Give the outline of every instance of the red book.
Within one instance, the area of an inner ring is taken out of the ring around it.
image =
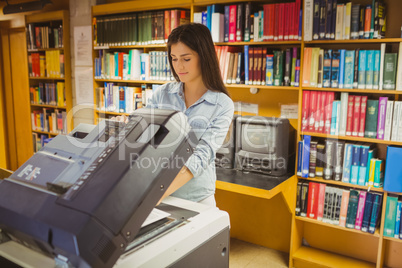
[[[123,74],[124,62],[123,55],[126,53],[121,52],[119,53],[118,54],[118,73],[119,79],[123,79]]]
[[[360,137],[364,137],[365,126],[366,110],[367,106],[367,102],[368,96],[363,96],[361,97],[360,112],[360,123],[358,135]]]
[[[317,220],[318,220],[322,221],[323,217],[324,209],[325,196],[325,192],[326,184],[322,183],[320,183],[319,186],[318,194],[317,211]]]
[[[353,95],[349,95],[348,98],[348,104],[347,115],[346,132],[346,136],[350,136],[352,135],[353,123],[354,105],[354,97]]]
[[[324,129],[324,117],[326,104],[327,98],[327,93],[326,91],[322,91],[321,94],[321,106],[320,104],[321,109],[319,121],[319,127],[318,131],[319,133],[323,133]]]
[[[249,85],[252,85],[253,83],[253,81],[254,77],[253,79],[254,67],[254,49],[251,45],[249,48],[249,71],[248,69],[249,75]]]
[[[274,41],[277,41],[279,36],[279,31],[280,17],[279,13],[280,15],[280,4],[274,4],[275,6],[275,16],[274,33]]]
[[[170,10],[165,10],[164,15],[164,20],[165,32],[164,36],[165,40],[167,40],[169,35],[171,31],[171,17]]]
[[[268,38],[269,34],[269,30],[270,12],[269,4],[264,4],[266,5],[263,5],[264,18],[263,25],[263,41],[269,40]]]
[[[324,123],[324,133],[330,134],[331,120],[333,103],[334,99],[334,92],[327,92],[327,99],[325,108]]]
[[[318,198],[319,188],[319,183],[315,182],[309,182],[308,199],[307,213],[307,217],[315,219],[317,219]]]
[[[303,91],[302,108],[302,114],[301,127],[301,131],[307,131],[308,129],[308,119],[310,104],[310,91]]]
[[[237,23],[236,25],[237,17],[237,6],[235,5],[230,5],[229,12],[229,42],[235,42],[236,40],[236,35]]]
[[[301,0],[296,0],[295,5],[295,13],[294,18],[295,22],[294,33],[294,40],[298,40],[299,36],[299,21],[301,5]]]
[[[290,10],[290,3],[285,3],[284,6],[284,40],[287,41],[289,40],[289,34],[290,18],[289,14]]]
[[[289,11],[287,19],[287,23],[289,24],[288,30],[289,28],[289,40],[294,40],[294,34],[295,20],[293,16],[295,12],[295,3],[293,2],[291,3],[289,3]]]
[[[360,112],[361,96],[355,96],[354,98],[354,102],[353,123],[352,132],[352,136],[358,136],[358,135],[360,128],[359,126],[360,122]]]
[[[171,31],[177,27],[178,25],[179,27],[179,19],[178,10],[171,10],[171,22],[170,31]]]
[[[366,39],[369,38],[370,34],[371,21],[372,13],[372,9],[370,8],[366,8],[365,13],[364,31],[364,36]]]
[[[320,116],[321,118],[322,110],[322,102],[321,97],[322,99],[322,93],[324,92],[318,91],[317,94],[317,103],[316,105],[317,107],[315,115],[314,126],[314,132],[319,132]]]
[[[266,77],[266,61],[267,49],[265,46],[262,50],[262,59],[261,76],[261,84],[264,85],[265,85]]]
[[[42,41],[41,43],[41,38],[40,27],[35,27],[35,34],[36,48],[38,49],[42,48],[41,45]]]
[[[275,12],[275,4],[269,4],[269,25],[268,40],[270,40],[270,41],[274,40],[275,22],[276,15]]]
[[[284,32],[285,14],[285,5],[286,4],[282,3],[280,4],[279,5],[279,26],[278,39],[279,41],[283,41],[284,39]]]
[[[228,48],[230,47],[227,46],[223,46],[221,51],[220,62],[220,67],[222,79],[224,77],[224,73],[226,61],[226,56],[228,52]]]
[[[311,91],[310,96],[310,111],[308,119],[309,120],[308,131],[310,132],[314,132],[315,118],[315,114],[317,111],[317,91]]]
[[[262,51],[261,47],[255,47],[254,50],[254,60],[253,77],[253,83],[254,85],[258,85],[258,82],[262,82],[259,80],[261,79],[260,70],[259,72],[261,65],[260,67],[261,51]]]

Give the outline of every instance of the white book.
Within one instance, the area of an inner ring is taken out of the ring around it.
[[[340,123],[340,112],[341,102],[339,101],[336,102],[337,108],[337,115],[336,115],[337,117],[335,129],[335,135],[339,135]]]
[[[402,141],[402,101],[399,108],[398,117],[398,124],[397,137],[397,141]],[[396,114],[395,115],[396,117]]]
[[[348,106],[348,93],[346,92],[342,92],[341,95],[341,101],[340,108],[341,106],[340,116],[339,135],[344,136],[346,135],[347,114]]]
[[[393,113],[394,101],[387,100],[386,116],[385,121],[384,136],[384,140],[388,140],[387,141],[391,140],[392,121]]]
[[[380,66],[379,83],[379,90],[383,90],[383,84],[384,68],[385,54],[386,44],[384,43],[381,44],[380,55]]]
[[[262,41],[259,38],[259,14],[258,16],[254,16],[254,42],[258,41]],[[278,40],[277,36],[276,39],[273,40],[277,41]],[[254,13],[257,14],[259,13]]]
[[[401,91],[402,91],[402,42],[400,42],[399,46],[399,50],[397,66],[397,70],[396,85],[396,90]]]
[[[194,23],[198,23],[202,24],[202,12],[195,12],[193,15],[193,21]]]
[[[350,39],[351,20],[351,10],[352,4],[353,3],[349,2],[344,6],[344,13],[343,30],[343,39],[348,40]]]
[[[113,86],[112,92],[113,94],[113,102],[110,109],[111,112],[119,112],[119,86]]]
[[[344,4],[339,4],[337,5],[336,18],[335,35],[335,40],[342,40],[343,38],[343,20],[344,10]]]
[[[305,0],[304,3],[304,12],[303,16],[304,22],[304,41],[312,41],[313,37],[313,7],[314,1],[312,0]]]
[[[400,112],[401,102],[399,101],[395,101],[394,106],[392,125],[391,134],[391,141],[397,141],[398,130],[399,110]]]
[[[143,53],[143,50],[138,49],[134,49],[131,55],[132,56],[131,61],[131,69],[130,80],[140,80],[141,76],[141,53]]]
[[[224,40],[224,14],[218,13],[214,13],[212,14],[211,25],[211,33],[213,41],[214,42],[223,42]]]

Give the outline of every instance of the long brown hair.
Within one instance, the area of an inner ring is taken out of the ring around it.
[[[171,46],[180,42],[184,44],[194,51],[198,53],[200,59],[202,74],[202,79],[205,86],[212,91],[218,91],[224,93],[229,96],[229,94],[223,82],[213,41],[209,29],[202,24],[196,23],[187,24],[181,25],[174,29],[172,31],[168,38],[167,46],[168,50],[168,57],[170,65],[172,67]],[[174,78],[179,82],[180,80],[173,67],[171,68]]]

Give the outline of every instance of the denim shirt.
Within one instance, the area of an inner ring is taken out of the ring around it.
[[[191,180],[172,194],[173,196],[197,202],[202,200],[214,194],[216,181],[215,158],[216,152],[222,145],[227,134],[234,112],[234,105],[232,101],[226,94],[209,90],[197,101],[187,109],[185,103],[183,89],[183,83],[179,82],[171,82],[158,87],[153,93],[153,95],[146,107],[151,108],[174,110],[182,112],[186,115],[189,124],[192,128],[199,142],[192,155],[185,164],[194,176]]]

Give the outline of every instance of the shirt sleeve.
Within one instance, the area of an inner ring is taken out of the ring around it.
[[[200,176],[204,169],[214,161],[216,152],[222,145],[225,139],[229,129],[233,117],[234,111],[234,106],[232,100],[228,99],[228,100],[218,113],[216,117],[212,119],[206,130],[200,139],[198,144],[195,149],[192,155],[187,161],[185,165],[190,170],[194,177]]]

